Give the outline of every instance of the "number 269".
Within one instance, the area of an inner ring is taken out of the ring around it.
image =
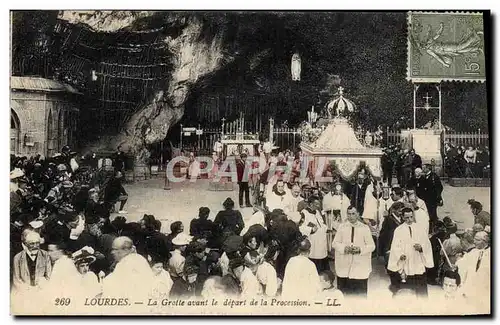
[[[58,306],[69,306],[71,301],[71,299],[69,298],[56,298],[55,301],[55,305]]]

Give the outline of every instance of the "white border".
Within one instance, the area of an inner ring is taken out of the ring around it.
[[[9,144],[8,137],[9,128],[6,124],[10,122],[9,97],[9,59],[10,55],[9,46],[9,16],[8,9],[90,9],[107,9],[111,7],[115,9],[192,9],[209,9],[213,10],[222,9],[253,10],[291,9],[300,10],[369,10],[373,9],[384,10],[402,9],[407,10],[435,10],[449,8],[467,10],[492,9],[494,15],[500,11],[498,1],[477,0],[473,1],[429,0],[411,1],[338,1],[312,0],[296,2],[288,1],[278,1],[272,2],[267,0],[237,1],[220,0],[202,1],[185,0],[181,1],[156,1],[152,0],[132,1],[122,1],[116,3],[92,0],[82,1],[67,1],[39,0],[37,1],[2,1],[1,7],[2,29],[1,28],[2,59],[1,72],[3,109],[0,110],[5,127],[0,129],[4,133],[0,137],[0,150],[8,157]],[[0,303],[2,324],[12,324],[14,320],[9,314],[8,262],[7,264],[9,231],[7,225],[8,214],[7,209],[9,203],[7,175],[9,160],[5,158],[0,161],[1,168],[5,181],[0,188],[0,198],[2,198],[3,216],[4,223],[1,229],[0,237],[3,241],[0,280],[2,299]],[[288,322],[292,320],[275,318],[253,320],[247,317],[244,321],[249,321],[263,323]],[[182,323],[190,323],[197,324],[212,321],[223,321],[223,319],[205,319],[184,319]],[[107,323],[112,319],[87,319],[78,321],[83,323],[94,324]],[[420,319],[426,322],[456,322],[456,319]],[[34,324],[42,319],[31,319],[22,321],[26,324]],[[494,44],[499,42],[499,34],[495,27],[494,38]],[[72,322],[77,320],[51,319],[45,321]],[[162,322],[176,323],[180,321],[175,319],[161,319]],[[323,321],[344,322],[339,318],[333,319],[323,319]],[[493,93],[500,94],[498,80]],[[134,318],[132,323],[141,323],[146,320]],[[498,193],[495,193],[495,202],[500,202]],[[495,122],[499,122],[500,114],[496,114]],[[392,319],[394,323],[408,320]],[[498,76],[498,64],[496,64],[495,76]],[[226,320],[232,323],[239,321],[234,319]],[[359,321],[373,321],[373,319],[364,319]],[[300,322],[305,322],[305,319],[295,319]],[[495,51],[497,61],[499,52]],[[498,15],[495,19],[498,26]],[[386,321],[384,318],[377,321]],[[496,256],[498,261],[498,250]],[[113,320],[118,322],[123,320]],[[493,216],[496,212],[492,211]]]

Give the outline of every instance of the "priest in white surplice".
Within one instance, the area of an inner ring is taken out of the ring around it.
[[[359,213],[354,206],[347,209],[347,216],[348,222],[341,224],[335,236],[333,243],[333,247],[335,251],[335,269],[337,276],[338,289],[342,291],[346,296],[353,295],[367,298],[367,291],[368,277],[372,270],[371,261],[371,254],[375,249],[375,244],[371,235],[370,228],[360,221]]]
[[[426,209],[424,210],[419,202],[424,202],[419,200],[417,196],[413,193],[414,194],[408,195],[408,201],[411,206],[412,206],[414,215],[414,219],[417,226],[421,227],[425,233],[429,233],[429,223],[430,219]],[[424,205],[425,207],[425,202]]]
[[[491,281],[490,283],[491,267],[490,260],[491,258],[488,233],[481,231],[475,234],[474,239],[475,248],[468,253],[465,254],[463,258],[459,259],[456,264],[462,281],[462,284],[460,290],[465,297],[469,304],[486,307],[490,305]]]
[[[103,284],[103,296],[108,297],[113,297],[128,298],[135,301],[144,301],[151,296],[153,290],[154,278],[153,272],[147,260],[142,256],[136,253],[135,248],[131,239],[127,237],[118,237],[113,241],[111,254],[117,262],[116,266],[112,273],[105,278]]]
[[[327,239],[328,241],[328,247],[331,247],[335,233],[338,229],[341,223],[345,222],[347,219],[346,213],[347,209],[350,205],[350,201],[348,197],[343,193],[342,186],[341,182],[335,182],[330,192],[326,194],[323,198],[322,204],[328,231]]]
[[[413,211],[409,206],[402,209],[403,218],[404,223],[397,227],[394,233],[390,251],[388,266],[388,270],[399,273],[401,277],[400,287],[407,287],[413,289],[419,297],[427,297],[428,293],[427,287],[426,268],[432,268],[434,265],[431,245],[428,235],[422,228],[414,223]]]
[[[289,220],[292,220],[297,223],[299,222],[301,217],[299,212],[298,209],[299,201],[300,203],[303,199],[300,194],[301,194],[301,189],[299,185],[298,184],[294,184],[291,190],[291,194],[284,209],[284,211],[287,216]]]
[[[304,239],[299,246],[299,255],[291,258],[286,266],[282,287],[282,297],[287,299],[291,298],[312,299],[316,297],[321,293],[322,289],[320,278],[315,265],[308,257],[311,249],[311,244],[308,239]]]
[[[321,202],[319,198],[315,196],[311,196],[308,200],[309,203],[307,208],[306,208],[301,211],[302,219],[299,229],[304,236],[307,236],[311,244],[311,249],[309,257],[314,263],[316,265],[318,273],[320,273],[329,269],[328,258],[327,260],[328,251],[331,247],[327,247],[327,227],[323,216],[321,213]]]
[[[285,207],[289,204],[290,194],[285,189],[285,184],[283,180],[278,180],[277,182],[270,192],[266,196],[266,204],[269,211],[273,211],[275,209],[280,209],[285,210]]]

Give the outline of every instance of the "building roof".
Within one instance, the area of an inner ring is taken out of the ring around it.
[[[52,92],[69,92],[67,93],[81,94],[75,88],[69,85],[55,80],[38,77],[30,77],[10,76],[10,85],[11,89],[16,89],[37,91]]]

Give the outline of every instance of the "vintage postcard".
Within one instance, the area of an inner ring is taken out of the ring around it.
[[[490,25],[490,12],[342,11],[116,11],[11,10],[10,141],[10,308],[12,315],[491,315],[491,175],[489,133],[490,104],[487,99],[485,35]]]

